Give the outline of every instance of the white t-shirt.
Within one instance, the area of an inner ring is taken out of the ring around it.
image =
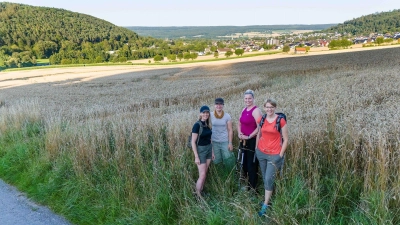
[[[228,142],[228,133],[227,122],[230,121],[231,121],[231,117],[228,113],[224,112],[224,116],[220,119],[215,118],[214,113],[215,112],[211,112],[210,115],[211,115],[212,131],[212,141],[219,142]]]

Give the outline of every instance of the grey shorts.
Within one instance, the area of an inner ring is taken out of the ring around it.
[[[206,163],[207,159],[212,159],[212,144],[210,143],[209,145],[203,146],[197,146],[197,152],[200,160],[200,164],[202,164]]]

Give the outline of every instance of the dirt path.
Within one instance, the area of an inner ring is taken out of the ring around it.
[[[15,189],[15,188],[7,184],[0,180],[0,224],[3,225],[67,225],[71,224],[63,218],[55,214],[50,210],[46,207],[38,205],[34,203],[25,197],[26,196]]]

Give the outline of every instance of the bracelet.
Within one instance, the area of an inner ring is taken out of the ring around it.
[[[227,143],[230,144],[232,144],[232,142]]]

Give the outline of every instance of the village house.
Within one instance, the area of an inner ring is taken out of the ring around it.
[[[324,40],[320,40],[319,42],[319,46],[324,47],[328,47],[329,43],[328,41]]]
[[[307,51],[308,50],[304,47],[296,47],[295,50],[295,54],[305,54]]]
[[[278,46],[280,43],[280,41],[276,39],[267,39],[266,42],[267,45],[271,45]]]
[[[252,52],[252,51],[251,47],[247,46],[244,50],[244,52]]]

